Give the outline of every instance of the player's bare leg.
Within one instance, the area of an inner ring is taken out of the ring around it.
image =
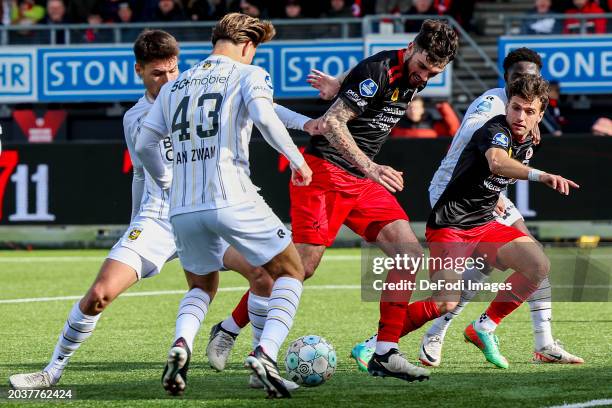
[[[304,243],[296,243],[295,245],[300,258],[304,268],[305,275],[304,280],[308,279],[313,276],[320,263],[326,249],[325,245],[316,245]]]
[[[509,268],[515,271],[506,279],[505,284],[512,289],[500,291],[488,308],[479,318],[467,327],[464,333],[465,339],[480,348],[488,361],[501,368],[508,368],[508,362],[501,354],[499,350],[499,343],[494,331],[502,319],[517,308],[536,291],[543,280],[547,278],[550,266],[550,262],[537,242],[528,236],[523,236],[508,243],[498,249],[496,261],[502,270]]]
[[[167,361],[162,374],[162,385],[167,392],[172,395],[181,395],[185,390],[190,359],[194,340],[207,313],[209,306],[217,291],[219,280],[219,275],[218,271],[202,275],[195,274],[185,270],[185,274],[189,289],[184,296],[179,305],[176,322],[174,341],[168,354]]]
[[[91,335],[104,309],[123,292],[139,280],[135,269],[128,265],[113,259],[105,259],[95,280],[83,298],[72,307],[54,350],[52,357],[48,365],[40,372],[13,375],[9,379],[10,385],[15,388],[26,388],[33,389],[46,388],[58,383],[71,357],[76,351]],[[134,257],[140,257],[134,253]]]
[[[293,323],[301,295],[304,276],[304,270],[294,243],[290,243],[288,247],[262,266],[274,280],[274,283],[268,303],[268,312],[259,344],[245,361],[245,366],[251,369],[263,384],[269,397],[287,397],[291,396],[281,377],[276,363],[280,347],[286,338]]]
[[[404,292],[391,294],[383,292],[380,304],[380,319],[375,351],[369,360],[367,368],[370,374],[376,376],[390,376],[410,381],[416,380],[421,381],[429,378],[429,371],[411,364],[399,350],[398,343],[406,324],[410,294],[409,290]],[[407,255],[412,258],[422,258],[423,250],[412,230],[407,220],[397,220],[383,227],[377,237],[377,244],[388,257],[402,256]],[[387,282],[400,279],[415,280],[417,271],[402,271],[390,270],[387,278]],[[424,320],[421,324],[430,319],[430,315],[419,310],[419,316],[410,316],[411,319]],[[433,308],[438,315],[445,305],[441,303]],[[424,306],[429,306],[430,301]],[[364,359],[365,355],[358,358]],[[426,308],[427,312],[432,308]]]

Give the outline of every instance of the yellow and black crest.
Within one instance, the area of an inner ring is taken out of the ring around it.
[[[141,234],[142,230],[137,228],[135,228],[129,233],[128,238],[131,240],[136,240],[139,236]]]
[[[212,63],[208,61],[205,61],[203,65],[202,66],[203,69],[209,69],[212,65]]]

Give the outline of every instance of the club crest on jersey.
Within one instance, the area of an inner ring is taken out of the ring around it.
[[[500,133],[495,134],[492,141],[493,144],[505,147],[509,147],[509,140],[508,136],[500,132]]]
[[[533,156],[533,148],[531,147],[530,146],[526,152],[525,160],[528,160],[532,158]]]
[[[271,89],[273,89],[273,87],[270,75],[266,75],[265,80],[266,85]]]
[[[359,87],[359,91],[362,96],[367,97],[373,97],[376,93],[378,89],[378,85],[370,78],[368,78],[360,83]]]
[[[202,67],[204,69],[209,69],[212,65],[212,63],[208,61],[204,62],[204,63]]]
[[[391,101],[396,102],[398,100],[399,94],[399,88],[395,88],[395,89],[391,97]]]
[[[132,241],[137,239],[141,233],[142,231],[141,229],[135,228],[129,233],[128,238],[128,239],[132,240]]]

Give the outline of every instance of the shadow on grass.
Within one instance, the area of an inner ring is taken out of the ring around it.
[[[486,406],[507,407],[539,407],[607,398],[612,398],[612,394],[608,387],[612,380],[612,370],[608,367],[536,365],[515,365],[508,370],[495,369],[485,364],[476,363],[468,365],[455,365],[433,372],[431,380],[420,383],[408,383],[400,380],[375,378],[353,370],[338,371],[328,384],[314,388],[303,388],[293,393],[292,400],[282,402],[283,406],[392,406],[413,407],[444,406],[465,407]],[[162,365],[154,362],[90,363],[76,362],[70,365],[71,376],[67,375],[57,388],[72,388],[75,392],[76,398],[75,405],[95,405],[96,401],[125,406],[173,406],[180,400],[189,406],[206,402],[206,406],[248,406],[269,405],[262,390],[248,389],[248,372],[238,364],[233,364],[222,374],[200,364],[190,369],[187,390],[183,397],[169,397],[161,387],[160,380]],[[40,369],[40,365],[29,364],[20,366],[21,371]],[[15,370],[16,365],[0,365],[3,371]]]

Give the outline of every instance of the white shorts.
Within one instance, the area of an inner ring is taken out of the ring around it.
[[[504,215],[500,216],[495,213],[496,217],[496,221],[504,225],[508,226],[512,226],[516,221],[524,219],[514,204],[503,192],[500,196],[504,202],[505,206],[505,210]]]
[[[502,216],[497,215],[497,213],[493,213],[496,217],[496,221],[504,225],[509,226],[513,224],[517,221],[523,219],[522,215],[520,213],[514,204],[505,194],[501,193],[500,196],[504,202],[506,207],[505,212]],[[436,186],[430,186],[429,192],[430,204],[432,209],[444,191],[445,188],[440,187]]]
[[[176,247],[171,224],[167,221],[149,217],[136,216],[124,234],[112,248],[107,258],[116,260],[126,264],[135,269],[139,279],[151,277],[159,273],[166,262],[176,257]]]
[[[202,275],[223,269],[223,255],[230,245],[243,255],[252,266],[261,266],[283,251],[291,242],[291,233],[283,224],[261,197],[257,199],[233,206],[217,209],[205,210],[175,215],[170,218],[176,236],[177,250],[179,258],[184,269],[195,274]]]

